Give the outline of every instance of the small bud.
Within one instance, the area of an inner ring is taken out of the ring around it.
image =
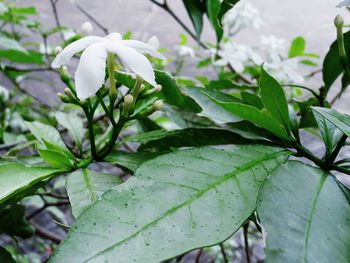
[[[160,92],[162,90],[162,86],[160,85],[156,85],[155,87],[146,91],[143,95],[146,96],[154,94]]]
[[[64,100],[62,99],[66,98],[64,94],[60,93],[58,93],[56,94],[59,99]]]
[[[134,97],[130,94],[129,94],[124,97],[124,101],[123,105],[122,114],[120,114],[124,117],[127,117],[132,113],[134,104]]]
[[[341,15],[337,15],[334,20],[334,23],[336,27],[342,27],[344,23],[344,20],[342,16]]]
[[[161,110],[163,108],[164,104],[163,100],[158,100],[154,102],[152,106],[152,109],[155,111]]]
[[[93,30],[93,27],[91,23],[90,22],[86,22],[82,24],[81,27],[81,32],[86,35],[90,34]]]
[[[62,52],[62,47],[58,46],[56,48],[55,46],[54,53],[56,55],[57,55]]]
[[[70,90],[67,88],[66,89],[65,87],[64,92],[67,96],[70,96],[72,94]]]
[[[125,96],[124,99],[124,104],[127,105],[132,105],[134,100],[133,96],[130,94],[129,94]]]
[[[160,45],[158,37],[154,36],[150,38],[147,43],[149,45],[155,49],[158,50],[160,46]]]
[[[80,102],[81,106],[82,105],[86,104],[86,100],[85,99],[81,99]]]

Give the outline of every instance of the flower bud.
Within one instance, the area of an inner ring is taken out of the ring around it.
[[[341,15],[337,15],[334,20],[334,23],[336,27],[342,27],[344,23],[344,20],[342,16]]]
[[[124,99],[123,107],[121,115],[124,117],[127,117],[132,113],[134,104],[134,97],[130,94],[129,94],[125,96]]]
[[[56,94],[57,96],[62,102],[66,103],[70,103],[70,101],[65,95],[61,93],[58,93]]]
[[[154,102],[152,106],[152,109],[155,111],[161,110],[163,108],[164,104],[163,100],[158,100]]]
[[[143,95],[146,96],[154,94],[160,92],[162,90],[162,86],[160,85],[156,85],[155,87],[146,91]]]
[[[86,22],[82,24],[81,27],[81,32],[86,35],[90,34],[93,30],[93,27],[91,23],[90,22]]]
[[[85,99],[81,99],[80,102],[81,106],[82,105],[86,104],[86,100]]]
[[[58,55],[61,51],[62,53],[62,47],[58,46],[56,48],[55,46],[54,53],[56,55]]]
[[[149,45],[155,49],[158,50],[160,46],[160,45],[158,37],[154,36],[150,38],[147,43]]]

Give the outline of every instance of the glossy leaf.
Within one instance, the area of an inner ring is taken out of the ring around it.
[[[207,246],[221,242],[233,234],[247,219],[255,209],[259,189],[262,183],[271,171],[285,161],[288,154],[283,150],[276,148],[257,146],[231,146],[224,149],[208,147],[179,151],[158,157],[143,164],[137,170],[135,175],[125,183],[107,192],[79,217],[66,238],[61,244],[52,258],[51,262],[90,262],[113,261],[117,258],[119,262],[158,262],[175,256],[198,247]]]
[[[284,127],[289,134],[291,124],[290,121],[287,101],[283,89],[277,80],[276,80],[264,70],[263,66],[261,69],[261,77],[259,83],[259,87],[261,95],[261,100],[265,107],[278,122]]]
[[[350,194],[349,190],[340,186],[334,177],[327,172],[299,162],[293,161],[276,169],[264,185],[259,199],[258,214],[263,227],[267,245],[265,250],[266,262],[291,262],[348,263],[350,256],[350,206],[349,202]]]
[[[271,114],[265,110],[260,110],[252,106],[240,103],[221,102],[213,98],[211,98],[213,102],[220,106],[224,109],[232,114],[252,123],[253,124],[258,126],[270,132],[278,137],[283,138],[281,139],[291,140],[291,138],[286,131],[282,125],[274,118],[273,118]]]
[[[240,0],[223,0],[220,7],[219,11],[217,15],[217,18],[221,26],[222,26],[222,21],[224,17],[225,14],[236,5],[239,1]]]
[[[350,135],[350,116],[348,115],[342,114],[333,109],[329,109],[320,107],[312,107],[313,112],[315,112],[319,114],[324,117],[324,118],[330,122],[344,133],[349,137]]]
[[[60,170],[50,168],[36,167],[28,166],[23,164],[17,163],[9,163],[0,165],[0,204],[4,202],[14,196],[24,194],[28,190],[37,184],[51,177]]]
[[[323,72],[323,79],[325,88],[325,92],[327,93],[329,89],[335,81],[343,72],[343,68],[340,63],[339,58],[339,51],[337,41],[334,41],[330,47],[330,48],[324,60],[322,74]],[[345,51],[349,54],[350,46],[350,31],[349,31],[344,34],[344,41]],[[348,54],[348,58],[350,58],[350,57]]]
[[[190,18],[192,23],[195,30],[197,39],[199,40],[202,32],[203,26],[203,16],[205,9],[205,7],[201,0],[183,0],[184,5]]]
[[[72,114],[69,114],[61,112],[57,112],[55,116],[58,122],[69,131],[77,146],[80,151],[82,151],[82,145],[84,129],[82,120],[77,116]]]
[[[109,174],[102,173],[98,173],[87,169],[82,169],[69,174],[66,181],[66,187],[70,202],[71,202],[73,215],[76,218],[88,207],[100,197],[103,193],[112,188],[122,183],[123,182],[121,178],[117,176]]]
[[[170,104],[178,107],[182,109],[188,110],[194,112],[199,112],[202,110],[201,109],[198,104],[189,97],[183,94],[182,94],[180,89],[177,85],[175,81],[171,76],[166,73],[162,71],[157,71],[155,72],[156,78],[156,82],[162,86],[162,94],[164,95],[166,102]]]
[[[218,100],[226,102],[236,102],[240,101],[236,98],[216,90],[209,90],[201,88],[195,87],[183,87],[183,91],[194,100],[195,100],[198,105],[202,108],[202,110],[199,115],[209,118],[216,122],[216,123],[221,124],[229,122],[236,122],[242,119],[237,116],[233,115],[224,110],[210,99],[205,93]]]

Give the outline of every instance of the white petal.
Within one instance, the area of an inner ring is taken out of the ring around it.
[[[158,50],[160,46],[160,44],[159,40],[157,36],[154,36],[150,38],[147,42],[147,44],[154,48],[156,50]]]
[[[106,47],[109,52],[117,54],[123,64],[124,64],[132,71],[138,75],[144,80],[153,86],[156,85],[154,72],[151,64],[145,56],[131,48],[123,45],[110,43],[106,43]]]
[[[75,74],[75,83],[77,95],[79,99],[85,99],[93,95],[100,89],[104,82],[105,78],[105,71],[107,55],[107,51],[105,47],[104,43],[95,43],[86,48],[81,57],[77,70]]]
[[[108,35],[105,37],[105,38],[109,40],[118,41],[122,40],[122,37],[120,33],[112,33]]]
[[[135,40],[122,40],[121,42],[122,44],[148,54],[154,57],[164,60],[166,59],[164,55],[163,55],[151,46],[143,42]]]
[[[54,68],[58,68],[64,65],[68,64],[69,60],[77,53],[83,50],[89,46],[90,45],[97,42],[105,41],[105,39],[100,37],[93,36],[89,36],[78,40],[70,44],[63,49],[56,57],[52,63],[52,67]]]

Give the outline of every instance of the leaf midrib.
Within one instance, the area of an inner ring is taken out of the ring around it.
[[[237,175],[247,170],[261,162],[273,159],[282,154],[288,151],[283,150],[261,157],[263,158],[256,159],[244,165],[230,173],[227,174],[221,177],[207,187],[202,190],[200,190],[187,200],[176,206],[170,209],[157,218],[152,221],[133,234],[114,244],[91,256],[83,262],[87,262],[97,256],[129,240],[137,235],[142,232],[149,227],[155,224],[162,219],[169,215],[175,213],[179,209],[187,205],[196,200],[210,190],[215,187],[223,183]]]

